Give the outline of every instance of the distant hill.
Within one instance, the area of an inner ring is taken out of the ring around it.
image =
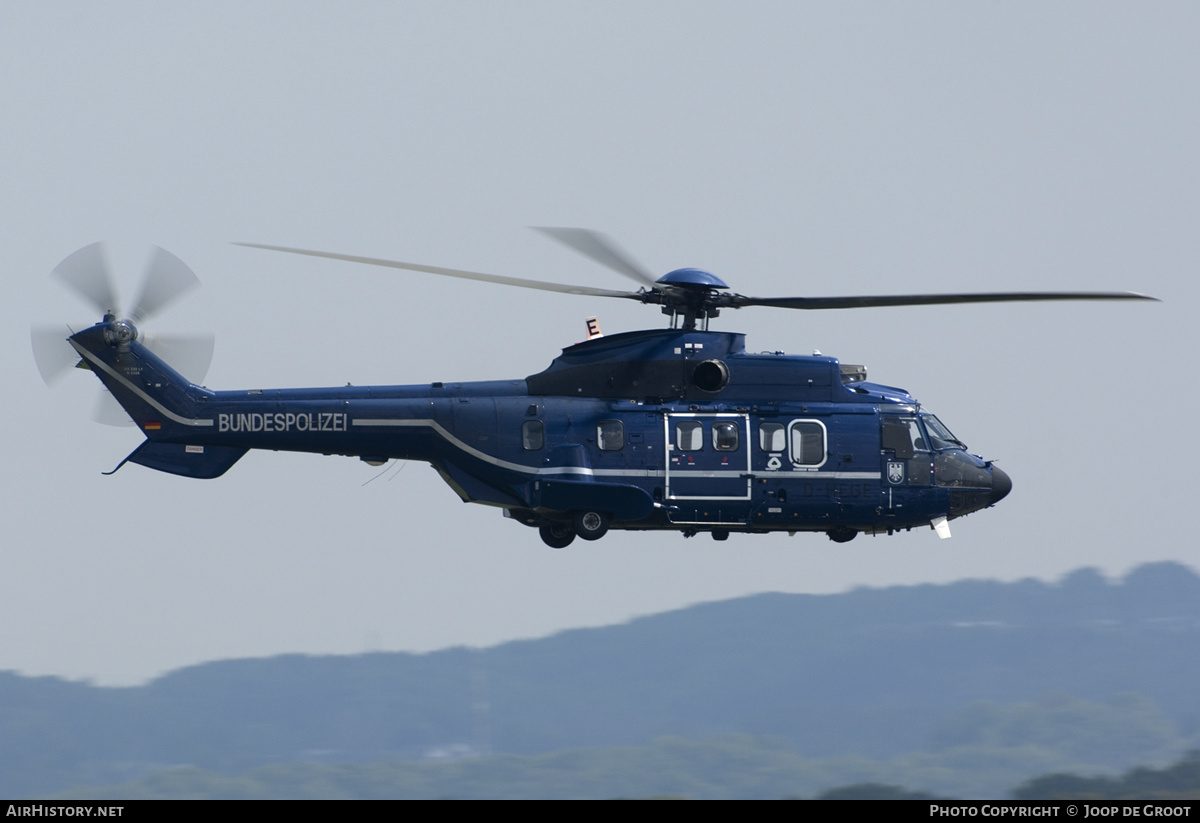
[[[87,783],[114,783],[134,779],[154,767],[182,764],[230,774],[277,762],[365,762],[396,758],[458,757],[491,751],[530,754],[585,747],[643,745],[660,737],[709,738],[733,733],[772,737],[806,758],[853,754],[876,758],[956,747],[1074,746],[1089,764],[1118,768],[1175,755],[1200,732],[1200,576],[1178,563],[1144,565],[1115,585],[1093,570],[1079,570],[1058,583],[965,581],[949,585],[862,589],[839,595],[767,594],[701,605],[604,628],[573,630],[540,640],[513,642],[482,650],[452,649],[426,654],[378,653],[344,657],[284,656],[208,663],[175,671],[141,687],[115,689],[0,672],[0,796],[27,796]]]

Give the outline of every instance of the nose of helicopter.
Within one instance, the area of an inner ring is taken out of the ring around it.
[[[1010,476],[997,466],[993,465],[991,468],[992,476],[992,481],[991,504],[994,505],[1008,495],[1012,488],[1012,482]]]

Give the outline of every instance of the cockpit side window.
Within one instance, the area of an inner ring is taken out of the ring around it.
[[[894,451],[895,457],[903,459],[912,458],[917,451],[929,451],[924,435],[914,417],[892,417],[886,416],[880,418],[881,426],[881,449]]]

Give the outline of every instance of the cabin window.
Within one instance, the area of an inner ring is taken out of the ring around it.
[[[759,425],[760,446],[761,450],[767,452],[782,452],[785,448],[785,430],[783,425],[779,423],[768,423],[764,422]]]
[[[740,429],[737,423],[732,421],[717,421],[712,424],[712,432],[713,448],[718,451],[735,451],[739,448],[740,434]]]
[[[685,451],[697,451],[702,449],[703,441],[703,424],[696,420],[678,420],[675,424],[675,443],[678,449]]]
[[[791,452],[792,463],[797,466],[814,467],[822,465],[826,459],[826,433],[825,426],[818,421],[795,421],[790,424]]]
[[[617,420],[600,421],[597,427],[597,442],[601,450],[608,451],[616,451],[624,448],[624,430],[623,423]]]
[[[539,450],[543,448],[545,440],[544,429],[544,423],[540,420],[528,420],[523,422],[521,431],[522,437],[522,445],[525,450]]]

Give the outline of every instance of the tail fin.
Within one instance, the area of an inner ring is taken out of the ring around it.
[[[122,340],[122,322],[101,323],[72,336],[69,341],[83,359],[83,363],[93,371],[138,426],[152,439],[198,430],[205,431],[213,429],[214,422],[211,416],[205,416],[201,396],[208,392],[194,385],[135,339]]]
[[[194,385],[136,340],[136,331],[125,322],[108,321],[73,335],[69,342],[148,438],[115,469],[130,461],[163,472],[195,478],[214,478],[223,474],[247,452],[246,448],[204,442],[214,429],[213,417],[205,414],[209,391]]]

